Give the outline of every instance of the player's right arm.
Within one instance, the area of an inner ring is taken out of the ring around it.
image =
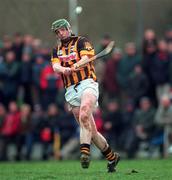
[[[61,63],[59,57],[58,59],[57,51],[58,50],[54,49],[53,50],[51,57],[52,66],[54,71],[58,73],[63,73],[61,74],[67,75],[71,74],[72,70],[71,68],[67,67],[65,67],[61,66]]]

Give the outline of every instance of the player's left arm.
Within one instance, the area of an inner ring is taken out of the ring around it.
[[[78,68],[76,67],[79,67],[81,63],[86,61],[91,57],[95,55],[95,51],[92,45],[89,41],[89,40],[84,37],[83,37],[78,40],[78,44],[77,48],[79,55],[81,58],[78,62],[73,65],[73,68],[74,70]]]

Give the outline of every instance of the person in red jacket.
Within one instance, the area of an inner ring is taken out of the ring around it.
[[[55,73],[51,65],[46,65],[41,72],[40,79],[40,85],[42,93],[42,106],[46,111],[48,106],[48,105],[52,103],[55,103],[59,90],[61,89],[63,85],[62,86],[62,81],[59,74]]]
[[[17,146],[18,143],[17,143],[19,132],[20,134],[20,124],[21,126],[20,111],[19,113],[18,108],[16,102],[12,101],[13,102],[10,102],[8,107],[9,111],[7,113],[2,126],[1,129],[1,134],[3,142],[2,153],[3,160],[7,160],[7,150],[9,143],[13,143]],[[18,159],[19,154],[17,152],[16,159]]]

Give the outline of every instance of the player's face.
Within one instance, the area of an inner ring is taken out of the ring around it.
[[[70,37],[71,33],[70,30],[64,27],[61,28],[57,30],[55,31],[57,32],[55,32],[58,39],[63,40],[68,39],[66,38]]]

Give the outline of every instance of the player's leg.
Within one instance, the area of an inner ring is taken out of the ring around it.
[[[90,144],[92,136],[91,130],[92,132],[92,130],[90,122],[90,118],[92,113],[91,107],[92,102],[89,101],[92,101],[91,97],[88,96],[84,96],[88,98],[83,98],[82,103],[80,107],[72,107],[72,112],[76,120],[80,126],[80,141],[81,145],[83,143]],[[94,98],[94,94],[92,97],[93,98]],[[88,100],[85,100],[86,99]]]
[[[92,141],[102,152],[106,150],[109,145],[108,144],[106,140],[97,130],[92,114],[91,113],[90,119],[91,125],[92,137]],[[73,107],[72,110],[73,114],[75,118],[79,125],[80,123],[79,121],[80,107]]]
[[[83,124],[82,126],[79,119],[80,119],[80,107],[73,107],[72,110],[74,116],[76,120],[80,126],[80,145],[81,156],[80,161],[81,159],[81,165],[83,168],[87,168],[89,167],[90,159],[90,144],[91,138],[90,138],[84,137],[86,136],[81,134],[85,132],[83,131],[81,131],[81,128],[83,128]]]
[[[97,101],[97,97],[94,95],[90,89],[86,89],[83,93],[81,97],[81,103],[79,115],[80,129],[80,141],[81,159],[81,164],[83,168],[88,168],[90,160],[90,146],[92,138],[92,129],[90,120]]]
[[[90,116],[91,120],[90,118],[92,133],[92,141],[100,150],[105,157],[109,162],[108,163],[108,172],[112,172],[115,171],[115,168],[118,162],[120,157],[119,156],[117,153],[113,153],[113,152],[109,146],[105,138],[98,132],[92,115]],[[72,110],[73,113],[75,118],[79,124],[79,119],[80,107],[73,107]]]
[[[92,133],[92,140],[95,145],[99,148],[104,156],[108,161],[108,167],[107,165],[108,171],[109,172],[114,172],[116,169],[115,168],[118,163],[118,162],[120,159],[120,157],[118,153],[114,153],[110,146],[108,144],[106,140],[97,130],[94,120],[93,116],[91,116],[90,123],[91,121]]]
[[[81,129],[83,129],[85,130],[82,130],[82,133],[81,130],[80,131],[80,142],[81,144],[84,143],[90,144],[91,140],[91,135],[92,137],[91,132],[91,126],[89,122],[88,125],[89,127],[90,125],[89,131],[83,126],[86,124],[84,124],[79,120],[80,116],[80,107],[73,107],[72,110],[74,116],[76,120],[80,126],[80,129]]]

